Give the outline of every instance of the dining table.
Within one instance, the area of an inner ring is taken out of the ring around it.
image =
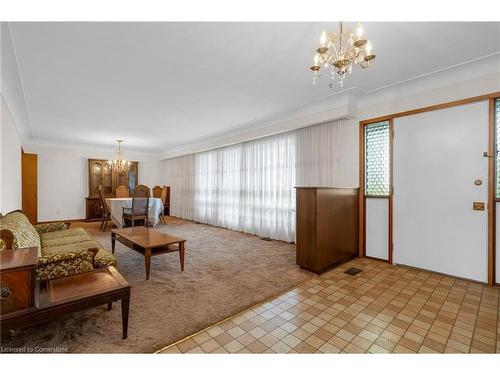
[[[123,208],[132,208],[132,198],[106,198],[106,202],[109,209],[112,222],[114,223],[116,227],[121,228],[124,226],[123,213]],[[156,226],[159,221],[159,216],[163,209],[164,209],[162,200],[159,198],[149,198],[148,207],[148,216],[149,222],[152,226]]]

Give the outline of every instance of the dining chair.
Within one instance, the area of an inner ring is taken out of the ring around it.
[[[144,185],[138,185],[134,188],[133,193],[133,197],[150,197],[150,190],[148,186]]]
[[[107,223],[111,218],[110,212],[107,204],[105,200],[103,186],[99,185],[98,189],[99,193],[99,197],[102,214],[102,218],[100,228],[103,231],[107,230],[106,229]]]
[[[116,198],[129,198],[130,196],[129,189],[130,188],[124,185],[121,185],[116,188]]]
[[[170,186],[163,185],[163,187],[166,191],[166,195],[164,203],[164,214],[168,216],[170,216]]]
[[[161,198],[162,191],[162,187],[161,187],[158,185],[153,187],[153,198]]]
[[[165,213],[165,204],[168,192],[168,188],[166,187],[162,187],[164,188],[160,188],[160,197],[162,204],[162,210],[161,210],[159,215],[160,217],[160,221],[164,224],[166,224]]]
[[[130,221],[133,228],[137,220],[144,220],[144,226],[149,227],[149,219],[148,215],[149,205],[149,188],[146,187],[147,190],[140,189],[136,191],[135,188],[132,198],[132,207],[123,207],[123,220],[124,224]],[[143,185],[137,185],[140,186],[145,186]]]

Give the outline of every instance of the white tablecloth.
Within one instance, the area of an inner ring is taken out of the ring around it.
[[[123,227],[123,208],[132,208],[132,198],[106,198],[106,202],[109,208],[111,215],[111,219],[116,226],[120,228]],[[155,226],[157,225],[158,221],[159,215],[163,209],[163,205],[160,198],[149,198],[149,208],[148,212],[149,222]]]

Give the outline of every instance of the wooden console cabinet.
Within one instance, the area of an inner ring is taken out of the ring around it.
[[[320,273],[358,256],[359,249],[358,226],[358,188],[353,188],[296,187],[296,248],[297,256],[296,261],[299,266],[315,273]]]

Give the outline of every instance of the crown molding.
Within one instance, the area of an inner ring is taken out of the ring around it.
[[[49,148],[56,148],[61,149],[78,150],[82,152],[97,153],[104,155],[109,155],[110,159],[114,158],[116,150],[116,144],[112,145],[94,144],[67,142],[64,144],[47,139],[32,139],[30,138],[22,144],[26,152],[36,152],[42,148],[48,147]],[[161,159],[161,154],[157,152],[151,152],[147,150],[129,147],[125,146],[124,151],[126,156],[131,155],[133,156],[126,159]]]

